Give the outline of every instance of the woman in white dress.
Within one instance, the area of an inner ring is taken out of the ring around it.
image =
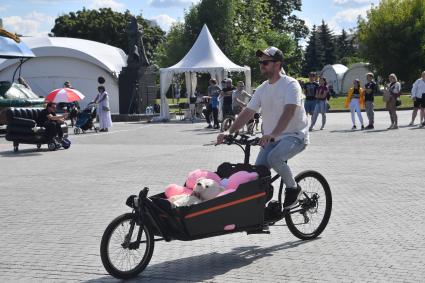
[[[112,123],[110,110],[109,97],[108,93],[105,91],[105,87],[101,85],[101,86],[97,87],[99,92],[94,101],[96,103],[98,103],[97,111],[99,118],[99,123],[100,131],[103,132],[107,132],[110,127],[112,127]]]

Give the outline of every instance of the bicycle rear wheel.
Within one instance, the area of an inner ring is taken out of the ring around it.
[[[292,209],[285,217],[286,224],[293,235],[302,240],[309,240],[318,237],[324,230],[330,218],[332,207],[332,197],[329,185],[325,178],[319,173],[315,171],[304,171],[296,176],[295,179],[297,183],[302,189],[298,205]]]
[[[154,237],[152,232],[147,225],[141,227],[136,224],[136,217],[134,213],[127,213],[118,217],[111,222],[106,229],[101,240],[100,252],[102,262],[107,272],[115,278],[124,279],[134,278],[145,269],[151,259],[154,248]],[[137,240],[140,236],[140,241]]]

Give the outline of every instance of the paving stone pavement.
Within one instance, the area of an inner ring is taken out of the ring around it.
[[[318,170],[327,178],[333,193],[333,210],[329,224],[318,240],[304,242],[296,239],[285,226],[272,226],[270,235],[248,235],[240,233],[188,242],[157,242],[151,262],[144,272],[132,282],[391,282],[425,282],[425,232],[424,177],[425,130],[409,127],[386,131],[389,114],[380,111],[376,115],[376,131],[351,131],[349,113],[328,114],[327,129],[311,133],[311,143],[305,151],[290,162],[295,173],[308,169]],[[214,169],[223,161],[242,161],[242,152],[235,146],[206,147],[202,145],[214,139],[218,132],[204,129],[205,124],[177,123],[162,124],[130,123],[116,123],[111,132],[99,134],[71,135],[72,149],[49,152],[44,145],[42,151],[36,151],[34,146],[21,145],[19,154],[13,154],[11,144],[0,137],[0,282],[119,282],[106,274],[99,256],[100,239],[105,228],[114,217],[129,211],[124,203],[128,195],[136,193],[144,186],[150,186],[152,193],[161,192],[168,183],[183,183],[187,173],[195,168]],[[410,116],[410,111],[399,113],[401,124],[407,124]]]

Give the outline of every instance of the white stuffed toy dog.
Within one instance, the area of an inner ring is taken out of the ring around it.
[[[223,187],[217,182],[211,179],[203,178],[199,178],[195,184],[195,186],[193,190],[192,196],[196,196],[198,198],[202,201],[206,201],[212,199],[216,197],[221,193],[227,189]]]

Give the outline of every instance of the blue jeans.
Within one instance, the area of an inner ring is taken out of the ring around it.
[[[325,126],[326,122],[327,100],[317,100],[312,118],[311,124],[310,128],[313,128],[317,120],[319,113],[322,114],[322,128]]]
[[[265,147],[261,148],[260,152],[257,157],[256,165],[263,165],[269,168],[269,169],[273,168],[282,178],[287,188],[293,188],[297,187],[297,185],[290,169],[286,162],[288,160],[304,150],[306,146],[303,140],[296,137],[288,136],[278,141],[271,143],[267,144]]]

